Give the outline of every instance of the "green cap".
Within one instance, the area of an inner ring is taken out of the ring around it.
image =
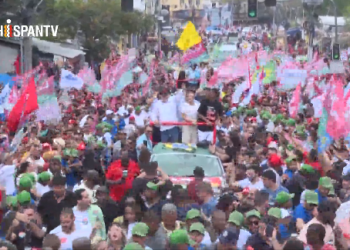
[[[286,123],[287,126],[295,126],[296,124],[295,120],[291,118],[287,120]]]
[[[267,214],[270,216],[274,217],[278,219],[281,219],[282,215],[281,209],[276,207],[273,207],[269,209]]]
[[[6,203],[8,206],[17,207],[18,205],[18,201],[17,196],[7,196],[6,199]]]
[[[30,178],[31,177],[24,176],[22,178],[21,176],[19,183],[19,187],[24,188],[32,188],[33,184],[33,183]]]
[[[96,125],[95,128],[97,129],[101,129],[101,131],[104,127],[102,123],[100,123]]]
[[[296,157],[295,156],[291,156],[289,157],[284,161],[288,164],[289,164],[294,160],[296,160]]]
[[[98,140],[96,143],[99,149],[100,148],[105,148],[107,146],[102,140]]]
[[[17,199],[19,204],[22,205],[29,204],[31,201],[31,197],[29,192],[27,191],[22,191],[18,194],[17,195]]]
[[[141,107],[140,106],[136,106],[135,109],[135,111],[140,111],[141,109]]]
[[[203,235],[205,234],[205,228],[203,224],[199,222],[195,222],[197,223],[193,223],[190,228],[189,231],[190,232],[197,231]]]
[[[280,192],[279,192],[276,197],[275,201],[279,204],[283,204],[289,201],[290,199],[294,198],[294,194],[290,194],[284,191]]]
[[[330,177],[321,177],[319,181],[319,185],[327,189],[331,189],[333,186],[332,181]]]
[[[257,115],[257,113],[255,109],[248,109],[250,110],[246,110],[246,112],[245,112],[247,116],[252,116],[256,117]]]
[[[307,190],[305,192],[305,202],[308,204],[312,204],[317,205],[319,204],[318,195],[315,191]]]
[[[59,155],[57,155],[52,158],[54,159],[58,159],[60,162],[62,159],[63,158]]]
[[[146,186],[148,187],[146,188],[153,190],[153,191],[157,191],[159,186],[156,184],[152,182],[148,182]]]
[[[292,144],[288,144],[287,147],[287,148],[289,151],[293,151],[294,150],[294,146]]]
[[[136,243],[132,242],[134,243],[130,243],[125,246],[123,250],[144,250],[144,249],[140,244]]]
[[[173,231],[169,237],[169,242],[171,245],[184,244],[189,244],[189,237],[187,231],[182,229],[177,230]]]
[[[146,237],[148,233],[149,229],[148,225],[142,222],[140,222],[135,225],[134,226],[132,230],[132,235],[134,235],[142,237]]]
[[[71,149],[71,156],[74,157],[78,157],[78,150],[76,149]]]
[[[196,209],[192,209],[188,211],[186,215],[186,220],[188,219],[192,219],[196,218],[201,217],[201,214],[199,210]]]
[[[24,177],[28,177],[32,182],[33,183],[37,182],[36,181],[34,174],[30,173],[26,173],[24,174],[23,174],[21,178]]]
[[[233,211],[229,216],[228,222],[235,224],[236,226],[240,226],[242,225],[244,221],[244,217],[243,214],[237,211]]]
[[[71,150],[68,148],[64,149],[63,152],[64,156],[70,156],[71,154]]]
[[[49,181],[51,179],[51,175],[46,171],[42,172],[38,175],[38,180],[43,181]]]
[[[305,127],[302,125],[298,125],[297,127],[296,125],[296,129],[295,131],[296,135],[303,137],[301,136],[305,136],[307,135],[305,131]]]
[[[276,117],[277,122],[278,121],[282,121],[284,118],[283,114],[277,114]]]
[[[245,214],[246,218],[252,217],[256,217],[260,219],[261,219],[261,215],[258,211],[254,209],[255,210],[251,210],[249,211]]]
[[[315,173],[315,171],[313,167],[307,164],[303,164],[300,169],[302,171],[306,173],[311,174]]]
[[[265,113],[261,115],[261,119],[264,119],[269,120],[271,117],[272,116],[266,113]]]

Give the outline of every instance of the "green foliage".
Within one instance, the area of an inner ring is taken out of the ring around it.
[[[100,58],[104,58],[109,52],[108,50],[111,40],[117,41],[121,35],[136,34],[143,32],[148,31],[153,27],[154,21],[153,17],[148,16],[140,12],[133,12],[127,13],[121,11],[121,4],[120,0],[44,0],[38,9],[36,14],[32,15],[32,19],[33,24],[44,24],[59,25],[59,33],[57,38],[47,38],[47,40],[54,41],[62,41],[75,38],[78,30],[80,31],[85,41],[82,46],[87,49],[89,56],[95,59]],[[20,5],[29,0],[4,0],[0,2],[0,16],[4,17],[4,12],[20,13]],[[30,0],[36,3],[41,0]],[[102,52],[101,56],[98,52]],[[20,24],[21,18],[18,21]]]
[[[350,1],[348,0],[334,0],[335,3],[337,7],[338,15],[339,16],[350,16],[349,8],[350,6]],[[321,7],[320,15],[326,15],[327,13],[332,16],[334,15],[333,6],[331,0],[324,0],[324,2],[322,6]]]

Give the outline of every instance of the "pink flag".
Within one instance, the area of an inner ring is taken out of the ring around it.
[[[154,69],[157,68],[158,64],[159,63],[155,60],[153,60],[151,65],[150,68],[149,76],[143,88],[142,89],[142,96],[147,95],[145,94],[149,91],[150,85],[150,84],[154,76]]]
[[[328,111],[328,121],[326,129],[329,134],[332,138],[336,140],[340,138],[349,134],[350,130],[349,126],[347,126],[347,121],[345,121],[346,106],[344,102],[344,93],[342,83],[340,79],[334,79],[334,77],[330,87],[329,93],[326,97],[325,102],[329,104],[328,108],[331,108]]]
[[[298,110],[299,105],[301,101],[301,83],[299,83],[296,88],[294,92],[291,101],[290,99],[289,108],[289,112],[291,117],[294,118],[297,116]]]
[[[181,64],[184,64],[188,62],[193,59],[197,58],[206,52],[206,49],[202,42],[193,47],[193,49],[187,50],[183,56],[182,56],[181,60]]]

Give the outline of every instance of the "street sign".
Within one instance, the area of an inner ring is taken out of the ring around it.
[[[303,0],[303,3],[306,3],[308,5],[322,5],[323,4],[323,0]]]
[[[331,61],[330,64],[330,73],[333,74],[343,74],[345,73],[345,69],[342,61]]]

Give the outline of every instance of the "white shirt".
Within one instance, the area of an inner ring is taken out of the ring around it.
[[[125,107],[124,105],[120,107],[116,113],[121,116],[123,117],[127,114],[129,114],[128,109],[128,108],[132,106],[129,106]]]
[[[260,190],[264,188],[263,182],[259,177],[259,181],[254,184],[252,184],[252,182],[247,178],[244,179],[240,181],[238,181],[239,186],[242,188],[246,188],[247,187],[251,189],[256,189]]]
[[[197,120],[198,111],[199,105],[199,103],[194,102],[193,105],[189,104],[188,102],[184,102],[181,106],[181,113],[186,115],[186,117],[192,120]]]
[[[41,167],[43,167],[43,166],[45,163],[44,159],[41,157],[37,160],[33,160],[30,156],[27,160],[29,162]]]
[[[243,249],[248,239],[251,235],[251,233],[244,229],[240,229],[239,238],[237,242],[237,248],[239,249]]]
[[[154,121],[158,120],[160,122],[168,121],[169,122],[178,122],[176,99],[176,97],[174,96],[170,96],[167,102],[159,101],[155,103],[154,111],[152,113],[152,120]],[[164,131],[167,130],[174,128],[176,126],[170,125],[172,126],[160,126],[160,131]]]
[[[14,179],[16,171],[16,166],[14,165],[3,165],[0,169],[0,185],[6,188],[6,195],[13,195],[13,194],[15,191],[16,190],[15,183]]]
[[[75,218],[75,223],[78,224],[79,228],[85,230],[91,234],[92,230],[92,225],[89,220],[89,217],[88,210],[84,211],[79,211],[76,206],[75,208],[74,206],[73,210]]]
[[[41,196],[47,192],[51,191],[51,187],[50,189],[49,185],[44,186],[38,182],[36,184],[36,192]]]
[[[137,115],[134,110],[132,114],[132,116],[136,117],[135,118],[135,123],[137,127],[142,127],[142,129],[145,125],[145,121],[143,120],[148,119],[148,115],[146,111],[143,110]]]
[[[49,234],[53,234],[57,236],[60,240],[61,244],[61,250],[72,250],[72,244],[75,239],[85,237],[89,238],[91,234],[91,232],[85,230],[79,227],[79,226],[76,222],[75,225],[75,229],[72,233],[68,234],[64,233],[61,226],[59,226],[52,230]]]

